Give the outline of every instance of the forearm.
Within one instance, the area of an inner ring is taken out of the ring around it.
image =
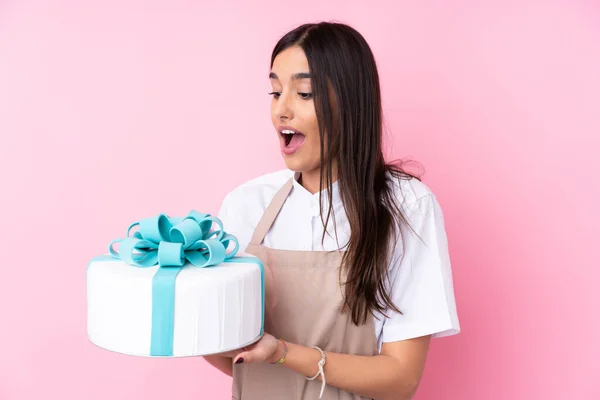
[[[203,358],[210,364],[228,376],[232,376],[233,374],[232,357],[230,357],[219,355],[203,356]]]
[[[385,355],[367,356],[362,356],[325,352],[326,362],[324,369],[326,384],[365,397],[384,400],[408,400],[412,398],[417,388],[419,379],[408,362],[404,363],[394,357]],[[302,375],[312,377],[318,372],[317,364],[321,357],[320,353],[315,349],[287,342],[288,352],[285,361],[282,365],[295,371]],[[283,353],[282,349],[275,354],[279,356]]]

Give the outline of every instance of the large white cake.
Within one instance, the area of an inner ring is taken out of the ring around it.
[[[182,266],[177,267],[160,265],[137,265],[114,251],[111,243],[111,253],[92,259],[87,268],[87,326],[89,341],[102,348],[119,353],[137,356],[183,357],[215,354],[243,347],[259,340],[263,333],[264,319],[264,271],[260,260],[253,256],[241,254],[221,260],[205,265],[191,264],[182,253]],[[157,275],[166,276],[167,281],[157,281]],[[138,243],[145,239],[139,234]]]

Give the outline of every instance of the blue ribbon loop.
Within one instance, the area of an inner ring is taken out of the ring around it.
[[[119,259],[130,265],[145,268],[158,265],[159,268],[153,277],[152,286],[152,326],[150,355],[155,356],[173,356],[173,342],[175,283],[178,273],[188,263],[194,266],[203,268],[217,265],[234,257],[240,248],[236,237],[224,231],[222,222],[216,217],[192,210],[186,217],[172,217],[162,214],[141,220],[130,225],[127,231],[127,237],[114,240],[109,244],[109,251],[112,257]],[[235,248],[228,252],[227,250],[232,242]],[[218,229],[212,230],[213,225],[217,225]],[[137,225],[138,231],[131,233]],[[118,243],[118,251],[113,247]]]

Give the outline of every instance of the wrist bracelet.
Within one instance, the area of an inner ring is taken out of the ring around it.
[[[320,374],[322,377],[322,382],[320,394],[319,399],[321,399],[323,394],[324,389],[326,385],[326,381],[324,372],[323,368],[326,363],[326,357],[324,352],[319,347],[315,346],[313,346],[313,348],[319,351],[321,355],[321,358],[318,364],[319,371],[312,377],[306,377],[307,380],[313,380],[317,378]]]
[[[270,364],[282,364],[285,360],[286,354],[287,356],[288,348],[286,343],[283,339],[279,338],[279,339],[284,345],[284,353],[280,359],[278,361],[274,362],[270,362]]]

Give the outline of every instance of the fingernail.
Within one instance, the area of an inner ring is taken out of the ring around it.
[[[235,363],[236,364],[240,364],[244,362],[244,359],[243,358],[239,358]]]

